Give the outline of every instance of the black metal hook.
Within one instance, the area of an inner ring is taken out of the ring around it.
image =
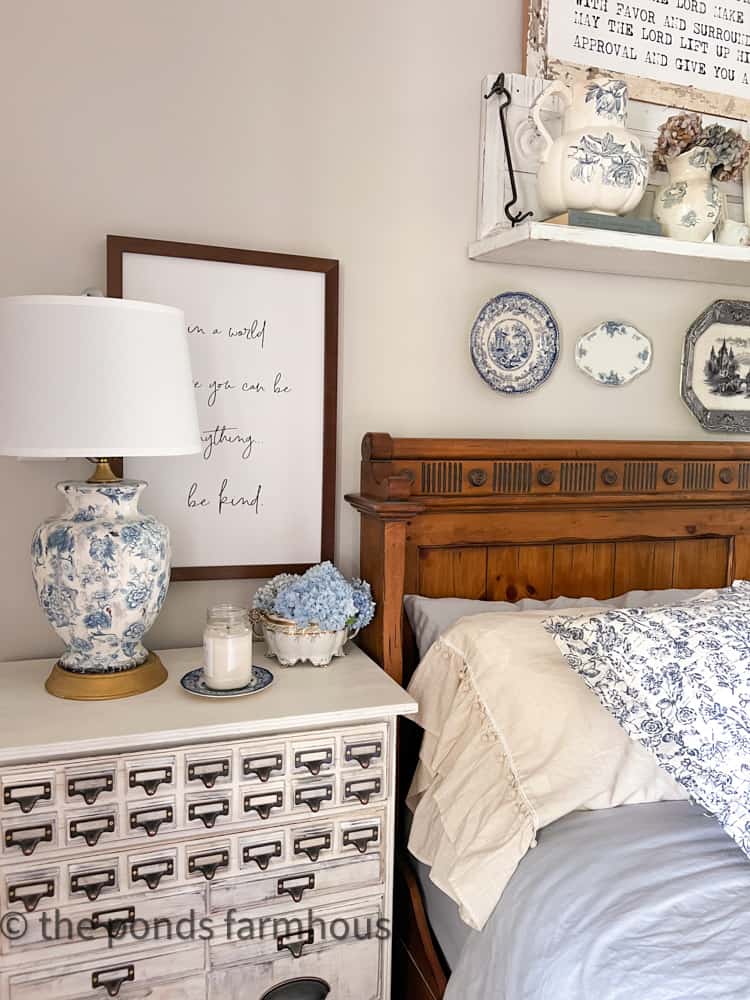
[[[498,110],[505,152],[507,169],[509,175],[512,197],[504,206],[504,211],[513,228],[533,215],[532,211],[520,211],[516,212],[510,211],[518,200],[518,194],[507,128],[506,113],[512,101],[512,95],[505,85],[505,73],[501,72],[494,82],[490,90],[484,97],[487,100],[494,96],[498,97]]]

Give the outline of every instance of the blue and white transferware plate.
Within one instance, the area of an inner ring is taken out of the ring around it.
[[[576,348],[575,358],[578,368],[601,385],[617,387],[627,384],[647,370],[651,363],[653,352],[651,341],[632,325],[618,321],[606,321],[579,338]]]
[[[559,351],[559,332],[558,327],[548,307],[533,295],[519,292],[509,292],[498,295],[486,303],[475,320],[471,333],[471,355],[476,369],[487,384],[497,391],[511,394],[528,392],[540,386],[549,376],[557,360]]]
[[[274,679],[272,672],[266,668],[253,665],[251,681],[245,687],[222,690],[212,689],[205,683],[203,667],[191,670],[181,677],[180,684],[184,690],[197,696],[215,698],[231,698],[242,697],[260,692],[270,686]]]

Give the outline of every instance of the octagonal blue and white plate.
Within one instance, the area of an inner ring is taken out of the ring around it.
[[[509,394],[525,393],[537,388],[548,378],[556,363],[559,352],[559,328],[548,307],[535,296],[520,292],[506,292],[496,296],[485,304],[473,324],[470,339],[472,360],[479,374],[494,390]]]

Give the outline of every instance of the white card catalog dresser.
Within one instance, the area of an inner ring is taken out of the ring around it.
[[[179,689],[179,677],[200,663],[200,649],[160,653],[170,677],[162,687],[128,700],[91,703],[55,700],[43,690],[50,661],[0,664],[0,1000],[78,1000],[111,997],[133,1000],[319,1000],[385,1000],[390,996],[392,863],[394,827],[395,737],[397,716],[417,710],[409,696],[360,650],[355,648],[327,668],[283,668],[256,655],[254,659],[274,670],[275,683],[263,693],[240,699],[199,699]]]

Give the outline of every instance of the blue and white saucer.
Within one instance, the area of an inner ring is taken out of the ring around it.
[[[197,668],[188,672],[181,678],[180,683],[183,689],[189,693],[202,697],[215,698],[233,698],[242,697],[260,692],[273,684],[274,676],[267,668],[253,665],[251,681],[245,687],[221,690],[210,688],[205,681],[203,667]]]
[[[559,351],[559,332],[557,324],[547,306],[533,295],[520,292],[508,292],[496,296],[485,304],[474,322],[471,332],[471,356],[477,371],[487,384],[497,391],[510,394],[525,393],[538,387],[548,378],[557,360]]]

